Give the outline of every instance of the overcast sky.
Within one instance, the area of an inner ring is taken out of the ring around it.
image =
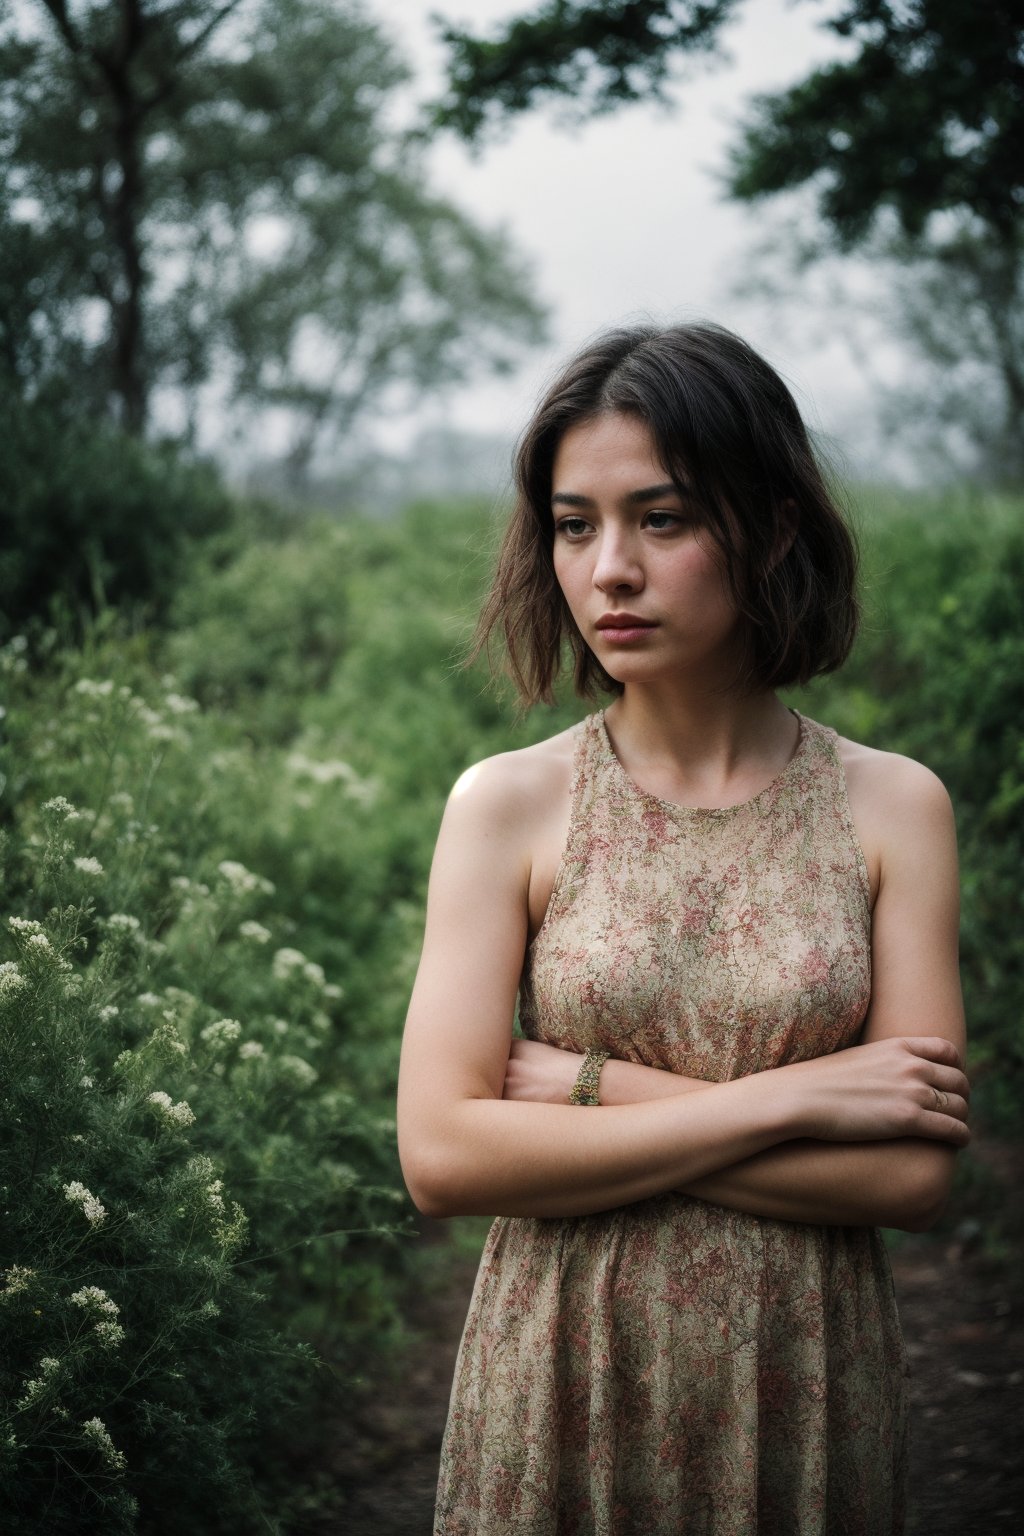
[[[540,388],[560,359],[596,330],[619,321],[651,315],[658,319],[708,317],[732,326],[765,351],[795,388],[807,414],[862,470],[878,449],[870,429],[871,387],[830,313],[737,299],[734,289],[753,268],[751,255],[768,220],[785,234],[785,208],[751,211],[725,201],[717,180],[736,121],[752,94],[779,89],[803,77],[814,64],[841,56],[843,43],[820,25],[828,9],[816,0],[748,0],[735,23],[723,33],[724,61],[687,60],[671,112],[642,104],[569,130],[559,122],[555,108],[542,108],[516,119],[499,141],[472,155],[452,134],[444,134],[429,153],[433,183],[488,226],[502,225],[535,272],[538,294],[551,311],[552,346],[538,349],[514,378],[481,382],[425,403],[418,423],[448,423],[482,432],[516,433]],[[504,17],[533,7],[499,0],[373,0],[368,8],[397,41],[416,72],[415,90],[425,98],[438,92],[444,55],[429,19],[432,12],[484,33]],[[397,446],[409,434],[410,422],[395,423],[388,437]],[[885,373],[887,359],[873,359]]]

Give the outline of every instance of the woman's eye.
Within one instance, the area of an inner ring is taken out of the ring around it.
[[[664,511],[653,511],[648,513],[646,521],[648,527],[655,531],[664,531],[683,525],[686,520],[680,513]]]
[[[555,526],[555,531],[570,538],[579,537],[586,533],[588,525],[585,520],[579,517],[566,517],[558,520]]]

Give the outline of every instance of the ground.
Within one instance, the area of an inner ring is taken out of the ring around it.
[[[1013,1529],[1024,1514],[1024,1459],[1021,1455],[1021,1409],[1024,1404],[1024,1306],[1014,1286],[1012,1268],[975,1251],[978,1235],[969,1223],[955,1238],[905,1237],[891,1254],[904,1329],[912,1365],[911,1515],[906,1536],[973,1536]],[[438,1270],[449,1277],[420,1296],[411,1324],[415,1334],[398,1373],[365,1396],[336,1451],[332,1475],[348,1492],[345,1517],[322,1528],[344,1536],[430,1536],[437,1461],[455,1355],[476,1266],[463,1256]]]

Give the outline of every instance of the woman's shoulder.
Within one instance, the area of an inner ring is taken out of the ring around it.
[[[881,812],[903,815],[916,809],[926,812],[947,808],[950,803],[948,794],[940,778],[927,766],[905,755],[868,746],[837,734],[836,743],[851,798],[866,799]]]
[[[464,771],[454,785],[449,798],[449,811],[458,814],[461,819],[483,822],[491,826],[515,828],[547,817],[551,807],[567,795],[571,782],[576,744],[581,726],[576,725],[542,741],[485,758]]]
[[[837,735],[836,742],[845,777],[851,816],[869,868],[873,889],[883,869],[892,865],[894,858],[904,862],[908,849],[927,845],[941,850],[955,840],[955,827],[951,800],[940,778],[927,766],[903,754],[877,749]]]

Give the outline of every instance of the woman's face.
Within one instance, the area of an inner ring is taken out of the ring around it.
[[[634,416],[608,412],[569,428],[560,441],[554,459],[552,478],[553,551],[556,576],[580,634],[610,676],[623,684],[650,682],[699,674],[702,682],[718,685],[730,678],[736,663],[741,628],[717,546],[698,520],[697,509],[681,496],[660,460],[649,429]]]

